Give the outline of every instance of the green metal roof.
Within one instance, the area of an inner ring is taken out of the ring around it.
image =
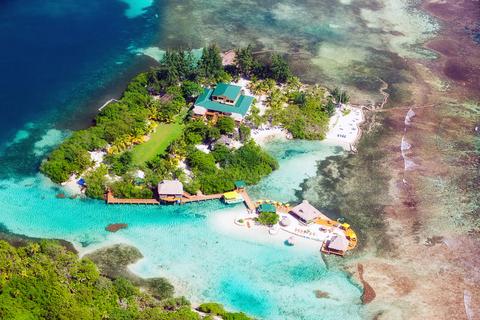
[[[214,96],[224,96],[231,100],[235,101],[240,94],[241,90],[240,86],[226,84],[224,83],[218,83],[215,89],[212,94]]]
[[[237,188],[244,188],[246,187],[246,183],[244,181],[238,180],[239,181],[235,181],[234,183]]]
[[[203,103],[203,102],[207,101],[211,94],[213,90],[211,89],[206,88],[197,98],[195,104]]]
[[[211,97],[214,91],[214,90],[207,88],[197,99],[194,106],[200,106],[205,108],[209,110],[226,113],[237,113],[243,116],[247,113],[253,101],[253,97],[241,95],[238,99],[235,105],[229,105],[217,102],[211,100]]]
[[[258,208],[258,212],[262,213],[263,212],[271,212],[276,213],[276,207],[272,204],[266,203],[262,203]]]

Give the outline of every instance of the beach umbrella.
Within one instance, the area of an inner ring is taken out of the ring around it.
[[[293,246],[295,242],[293,235],[292,237],[288,238],[286,241],[287,244],[291,246]]]

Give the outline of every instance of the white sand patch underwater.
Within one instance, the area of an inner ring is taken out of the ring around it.
[[[41,156],[45,154],[49,149],[57,145],[65,138],[66,134],[63,132],[57,129],[50,129],[43,135],[41,139],[34,144],[33,149],[33,153],[37,156]]]
[[[22,130],[17,131],[17,132],[14,138],[9,144],[9,145],[18,143],[26,139],[30,136],[30,132],[26,130],[20,129]]]
[[[129,18],[135,18],[145,13],[148,8],[149,7],[153,4],[153,0],[120,0],[128,5],[128,7],[125,11],[125,15]]]
[[[139,55],[146,55],[159,62],[162,60],[166,52],[166,51],[158,47],[137,48],[133,47],[129,49],[131,50],[130,51]],[[192,49],[191,51],[193,55],[194,58],[198,60],[201,58],[203,49],[199,48],[200,49]]]

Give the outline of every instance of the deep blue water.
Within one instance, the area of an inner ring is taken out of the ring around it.
[[[112,90],[119,77],[128,75],[140,58],[133,58],[128,47],[148,45],[159,22],[155,13],[150,11],[133,19],[124,15],[128,5],[118,0],[85,1],[73,0],[26,0],[18,1],[8,0],[0,2],[0,144],[12,139],[17,131],[28,122],[34,122],[35,126],[59,125],[65,117],[72,116],[79,117],[79,121],[85,121],[80,115],[96,108],[89,103],[99,103],[98,98],[108,94],[108,90]],[[79,125],[72,121],[70,126],[74,127]]]

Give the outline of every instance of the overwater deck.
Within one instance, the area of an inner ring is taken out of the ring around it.
[[[159,205],[160,203],[158,200],[154,199],[125,199],[115,198],[112,192],[108,191],[106,196],[106,200],[107,204],[136,204],[155,205]]]
[[[140,205],[138,204],[153,205],[158,205],[162,204],[162,202],[152,198],[150,199],[126,199],[116,198],[110,190],[109,190],[106,195],[105,199],[107,204],[133,204]],[[178,199],[179,204],[184,204],[188,203],[206,201],[215,200],[219,200],[223,198],[223,193],[207,195],[200,194],[198,195],[192,195],[188,193],[184,192],[183,197]],[[255,206],[253,202],[244,190],[239,193],[243,196],[246,207],[251,210],[255,210]],[[177,201],[166,201],[169,202],[177,202]]]
[[[243,197],[244,201],[245,204],[247,208],[251,211],[255,211],[256,209],[255,203],[253,202],[248,194],[245,189],[240,189],[236,191]]]
[[[185,203],[196,202],[213,200],[220,199],[223,197],[223,194],[202,195],[191,195],[187,193],[184,193],[184,197],[181,199],[181,203]]]

